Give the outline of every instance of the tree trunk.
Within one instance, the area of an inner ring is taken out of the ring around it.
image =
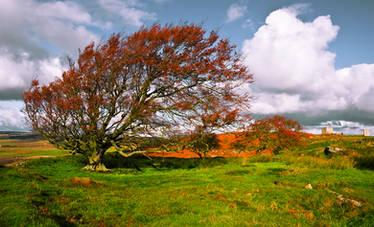
[[[282,148],[278,147],[274,149],[273,153],[276,155],[280,154],[281,149]]]
[[[203,156],[200,151],[194,151],[194,153],[198,155],[201,160],[203,157]]]
[[[106,168],[102,161],[103,161],[103,158],[105,151],[95,151],[97,152],[93,152],[91,156],[89,156],[89,164],[84,167],[84,169],[89,170],[95,171],[106,172],[110,171],[110,170]]]

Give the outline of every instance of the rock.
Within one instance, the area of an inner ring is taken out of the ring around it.
[[[350,203],[354,206],[359,207],[362,205],[361,202],[351,199],[343,197],[343,195],[336,192],[335,191],[327,190],[327,191],[336,195],[337,195],[337,197],[340,201],[348,203]]]
[[[283,183],[278,181],[274,181],[274,184],[277,185],[283,185]]]
[[[329,155],[331,152],[330,153],[330,148],[328,145],[324,150],[325,155]]]
[[[343,149],[338,147],[331,147],[330,150],[332,153],[337,153],[343,151]]]
[[[313,189],[312,185],[310,184],[308,184],[303,188],[308,189]]]
[[[342,153],[343,149],[338,147],[333,147],[327,146],[324,150],[324,154],[326,155],[337,154]]]

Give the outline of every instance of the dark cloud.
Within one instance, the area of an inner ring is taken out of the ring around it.
[[[27,88],[26,87],[24,88],[19,88],[5,89],[1,89],[0,92],[0,100],[21,100],[22,98],[23,91]]]
[[[318,113],[302,112],[286,113],[288,112],[281,113],[277,113],[278,115],[282,115],[289,118],[299,121],[302,125],[307,126],[313,126],[318,125],[322,122],[337,120],[342,120],[354,122],[358,122],[362,124],[369,125],[374,125],[374,115],[372,112],[361,110],[354,108],[343,110],[318,111]],[[261,119],[273,116],[274,114],[252,114],[253,118],[257,119]]]

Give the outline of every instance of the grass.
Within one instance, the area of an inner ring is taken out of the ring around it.
[[[138,157],[124,159],[114,153],[108,154],[105,158],[106,165],[114,171],[110,173],[97,173],[81,170],[87,161],[80,155],[30,160],[16,167],[0,167],[0,226],[193,226],[339,226],[372,226],[374,222],[374,173],[370,159],[366,161],[366,167],[356,164],[368,157],[372,157],[371,142],[359,137],[324,138],[318,137],[309,142],[307,146],[275,156],[258,156],[247,158],[214,158],[205,160],[168,158],[154,158],[153,162],[158,168],[152,167],[149,160]],[[328,157],[323,154],[323,148],[328,145],[344,148],[345,154]],[[340,199],[332,191],[362,204],[358,207]],[[311,184],[314,189],[305,189],[306,184]],[[142,170],[136,170],[134,163]]]

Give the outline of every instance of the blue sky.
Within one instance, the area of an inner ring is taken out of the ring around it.
[[[374,0],[321,0],[305,1],[283,0],[224,0],[220,1],[208,0],[109,0],[73,1],[1,0],[0,8],[0,130],[12,129],[16,130],[27,129],[23,116],[19,111],[22,107],[21,94],[33,78],[38,78],[42,83],[47,83],[59,76],[66,67],[66,56],[77,57],[77,48],[82,48],[93,40],[97,42],[106,38],[112,33],[120,31],[129,34],[144,26],[160,23],[164,24],[169,23],[178,24],[182,22],[201,24],[207,30],[218,30],[221,36],[229,39],[237,46],[245,64],[254,75],[255,84],[246,88],[253,96],[252,106],[253,116],[260,117],[276,114],[282,114],[301,121],[311,132],[318,132],[321,126],[331,125],[345,133],[358,134],[362,128],[369,128],[374,132],[374,43],[374,31],[372,27],[374,20]]]

